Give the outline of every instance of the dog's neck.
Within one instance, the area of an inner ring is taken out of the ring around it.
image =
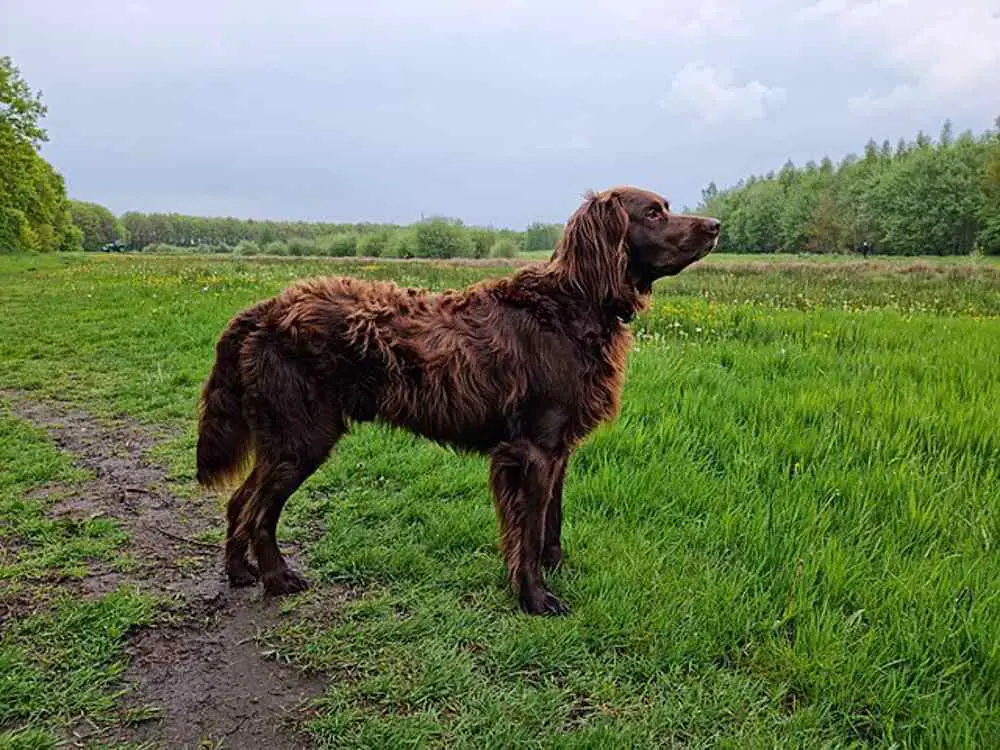
[[[637,313],[634,309],[630,308],[626,309],[622,308],[623,309],[614,309],[614,315],[617,320],[626,325],[632,322],[635,318]]]
[[[607,333],[613,333],[632,322],[636,317],[648,304],[649,295],[641,292],[630,300],[623,299],[614,301],[596,301],[581,293],[578,288],[566,281],[565,276],[557,269],[547,264],[522,269],[513,276],[498,282],[507,290],[517,290],[513,298],[535,299],[532,290],[541,287],[557,291],[558,296],[551,299],[558,299],[561,295],[575,309],[581,311],[586,310],[585,317]]]

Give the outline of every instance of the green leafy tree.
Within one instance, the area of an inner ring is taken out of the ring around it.
[[[73,224],[82,232],[82,248],[87,251],[95,251],[110,243],[126,241],[125,231],[123,225],[106,207],[93,203],[81,201],[69,200],[69,206]]]
[[[527,251],[552,250],[558,242],[561,236],[563,229],[562,225],[558,224],[549,224],[536,222],[528,226],[524,232],[523,249]]]
[[[42,102],[40,92],[33,92],[22,78],[19,70],[8,56],[0,57],[0,119],[10,127],[16,139],[37,149],[41,143],[48,140],[47,132],[39,125],[47,112],[47,108]]]
[[[381,229],[374,232],[370,232],[362,235],[358,238],[357,245],[357,255],[364,257],[380,257],[386,255],[388,250],[391,239],[391,233],[389,230]]]
[[[474,244],[466,228],[459,221],[436,217],[418,223],[415,227],[415,237],[416,255],[420,257],[439,258],[472,257],[474,253]]]
[[[983,146],[984,154],[982,175],[981,180],[984,198],[980,209],[979,218],[981,228],[976,241],[977,247],[987,254],[1000,255],[1000,117],[996,117],[995,130],[984,138]]]
[[[887,140],[880,145],[870,139],[861,158],[846,156],[836,165],[827,157],[798,169],[789,161],[775,174],[748,177],[729,189],[720,190],[713,184],[704,190],[699,210],[722,220],[721,250],[732,252],[843,252],[869,242],[879,252],[908,255],[1000,252],[1000,134],[993,130],[978,138],[967,132],[955,137],[950,122],[945,122],[937,143],[921,131],[911,144],[901,139],[894,151]]]
[[[501,237],[494,242],[489,251],[488,256],[491,258],[513,258],[518,254],[519,246],[513,239]]]
[[[9,57],[1,57],[0,62],[0,252],[71,250],[78,248],[80,233],[73,229],[63,179],[38,153],[38,148],[48,137],[39,124],[46,111],[39,94],[32,92]]]

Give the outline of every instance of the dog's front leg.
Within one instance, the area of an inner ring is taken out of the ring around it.
[[[542,567],[546,569],[555,569],[561,565],[563,557],[561,544],[562,506],[562,493],[568,458],[562,457],[556,460],[552,480],[552,484],[545,510],[544,519],[541,561]]]
[[[563,614],[568,611],[566,606],[545,587],[541,574],[541,558],[547,506],[551,497],[559,460],[527,441],[504,443],[492,452],[491,480],[500,526],[503,547],[511,583],[523,609],[530,614]]]

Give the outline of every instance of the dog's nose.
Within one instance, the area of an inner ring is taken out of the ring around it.
[[[721,223],[717,219],[711,218],[705,220],[705,228],[707,232],[711,235],[716,235],[720,233],[721,227]]]

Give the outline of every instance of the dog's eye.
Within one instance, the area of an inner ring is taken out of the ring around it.
[[[664,215],[659,207],[653,207],[646,210],[646,216],[651,219],[661,219]]]

